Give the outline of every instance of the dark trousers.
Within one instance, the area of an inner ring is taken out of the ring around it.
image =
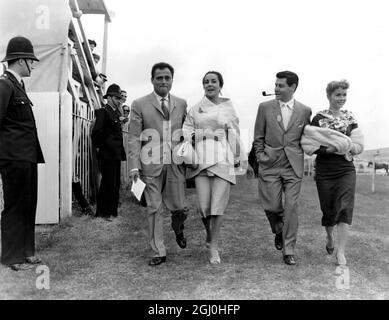
[[[97,199],[97,205],[96,216],[101,217],[107,217],[112,216],[116,217],[118,214],[117,210],[118,208],[120,186],[120,182],[121,160],[100,159],[100,168],[102,176]]]
[[[1,263],[7,265],[25,262],[26,257],[35,256],[35,224],[37,200],[37,164],[24,161],[1,161],[0,166],[3,187],[4,205],[1,218]]]

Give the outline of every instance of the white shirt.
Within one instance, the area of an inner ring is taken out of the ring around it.
[[[290,101],[286,102],[279,101],[280,106],[281,110],[282,118],[285,130],[287,129],[289,122],[290,119],[293,112],[294,106],[294,99],[293,97]]]

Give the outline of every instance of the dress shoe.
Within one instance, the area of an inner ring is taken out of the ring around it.
[[[150,266],[156,266],[161,264],[165,262],[166,262],[166,256],[162,256],[164,257],[155,257],[150,260],[149,263]]]
[[[277,234],[276,234],[275,238],[274,242],[275,240],[275,246],[277,250],[282,250],[283,248],[283,241],[282,232],[281,232]]]
[[[10,265],[10,268],[15,271],[23,271],[32,269],[35,267],[31,264],[25,263],[22,263],[18,264],[14,264]]]
[[[26,259],[26,263],[31,264],[38,264],[42,263],[42,260],[39,258],[33,256],[31,257],[27,257]]]
[[[180,248],[186,248],[186,240],[183,233],[179,233],[181,234],[176,235],[176,241]]]
[[[331,255],[334,251],[334,247],[331,248],[326,245],[326,250],[329,255]]]
[[[284,262],[289,265],[295,265],[296,263],[296,262],[293,255],[284,255],[283,258]]]

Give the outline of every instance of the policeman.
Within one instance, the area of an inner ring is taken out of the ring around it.
[[[8,68],[0,78],[0,172],[3,184],[4,206],[1,218],[1,263],[10,267],[15,271],[32,269],[35,264],[41,263],[40,259],[35,256],[35,225],[37,198],[37,163],[44,163],[44,159],[38,138],[35,120],[32,109],[33,104],[27,96],[22,78],[31,76],[34,61],[39,61],[35,55],[31,42],[25,37],[18,36],[11,39],[8,44],[5,58],[0,62],[7,62]]]
[[[100,165],[101,177],[102,175],[100,186],[97,197],[97,201],[96,216],[102,218],[107,221],[111,221],[118,216],[119,194],[120,188],[121,166],[121,161],[126,160],[126,155],[123,144],[123,137],[120,119],[121,114],[119,110],[122,101],[121,88],[116,84],[111,84],[108,88],[106,94],[103,98],[107,100],[107,104],[103,108],[96,110],[95,114],[96,118],[95,124],[92,130],[91,138],[98,151],[98,158]]]

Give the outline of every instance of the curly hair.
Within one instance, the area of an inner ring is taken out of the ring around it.
[[[326,92],[328,97],[331,96],[334,91],[340,88],[344,89],[348,89],[350,86],[348,81],[343,79],[344,80],[336,81],[332,81],[327,85]]]

